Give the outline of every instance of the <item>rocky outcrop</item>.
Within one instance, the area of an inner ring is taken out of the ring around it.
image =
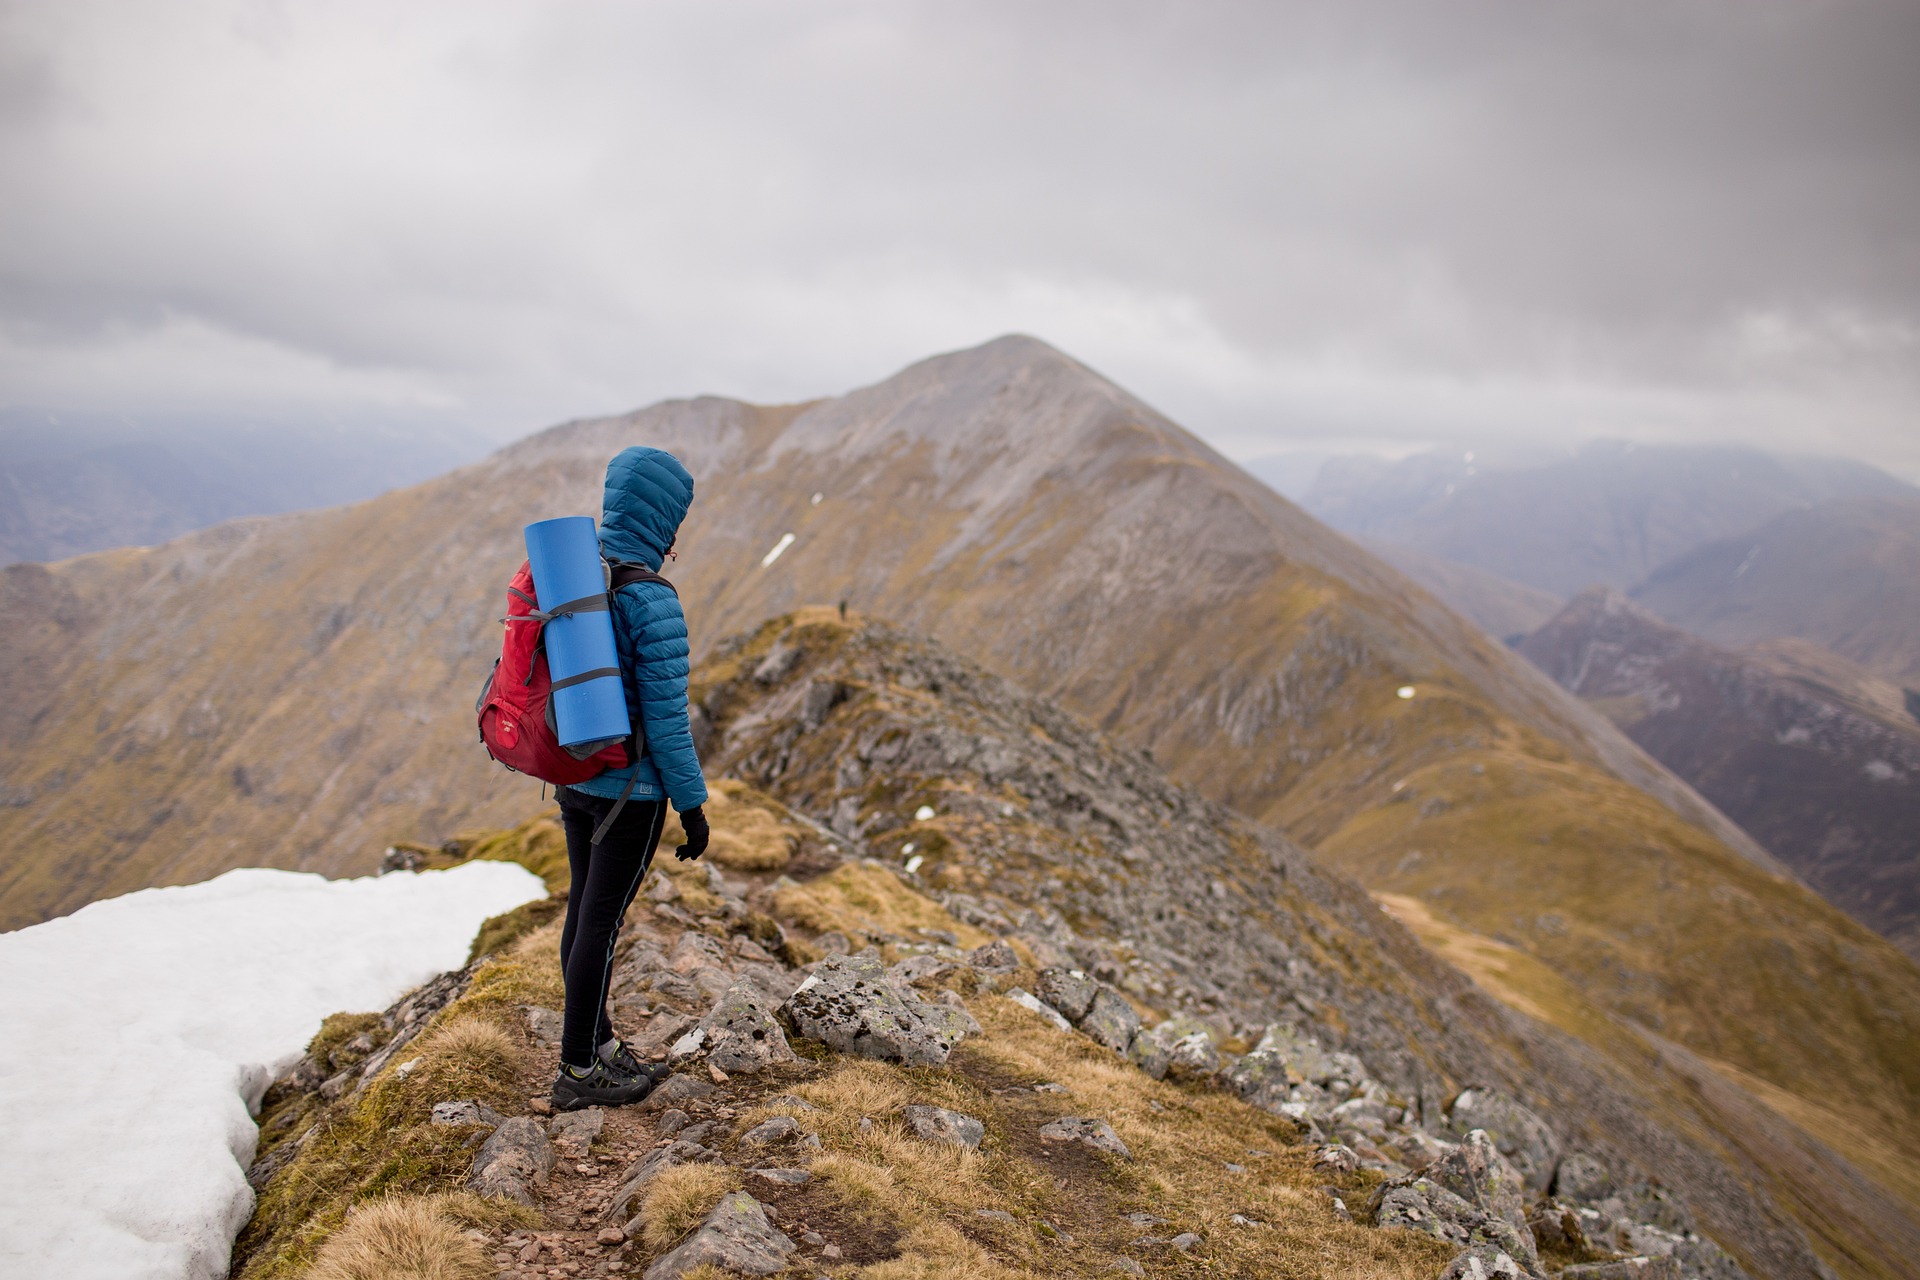
[[[798,1035],[820,1042],[837,1051],[916,1065],[940,1065],[967,1031],[957,1011],[944,1005],[915,998],[887,979],[885,967],[875,955],[832,956],[821,962],[780,1009]]]
[[[760,1202],[746,1192],[733,1192],[723,1197],[698,1230],[690,1238],[654,1262],[644,1271],[644,1280],[675,1280],[705,1265],[744,1275],[770,1275],[785,1269],[796,1244],[770,1223]]]
[[[536,1203],[535,1191],[544,1186],[556,1163],[555,1151],[539,1121],[533,1117],[519,1116],[503,1122],[485,1142],[475,1160],[467,1185],[480,1196],[509,1199],[530,1206]]]
[[[1620,1184],[1682,1169],[1693,1190],[1746,1225],[1736,1239],[1779,1239],[1779,1219],[1757,1211],[1740,1181],[1710,1154],[1654,1122],[1629,1081],[1490,1006],[1432,961],[1368,900],[1328,877],[1283,841],[1163,782],[1145,758],[1112,750],[1075,722],[932,647],[872,625],[841,639],[768,629],[792,650],[806,649],[782,683],[705,691],[716,761],[822,821],[850,850],[898,850],[912,842],[921,861],[895,869],[966,923],[1009,940],[1038,963],[1032,979],[1013,972],[1000,990],[1050,1023],[1097,1041],[1146,1072],[1217,1084],[1297,1124],[1308,1141],[1339,1141],[1363,1167],[1400,1179],[1445,1157],[1473,1126],[1486,1125],[1531,1199],[1550,1187],[1571,1137]],[[877,924],[821,939],[839,949],[884,944],[902,958],[868,980],[947,974],[965,955]],[[844,691],[829,715],[801,730],[786,709],[816,680],[831,680]],[[938,795],[937,843],[922,839],[914,814],[925,796]],[[1495,1218],[1518,1235],[1527,1221]],[[1019,795],[1018,808],[990,798]]]
[[[697,1027],[675,1044],[671,1055],[676,1061],[703,1051],[708,1061],[725,1073],[759,1073],[777,1064],[796,1061],[781,1024],[759,989],[752,983],[743,979],[732,984]]]

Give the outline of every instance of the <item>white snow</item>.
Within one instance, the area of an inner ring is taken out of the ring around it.
[[[90,905],[66,917],[0,936],[0,1241],[0,1277],[59,1276],[71,1280],[225,1276],[233,1239],[251,1213],[253,1197],[244,1177],[258,1137],[250,1112],[275,1074],[295,1061],[327,1013],[383,1009],[414,985],[461,964],[482,921],[545,894],[539,879],[514,863],[474,862],[446,871],[331,882],[313,874],[242,868],[197,885],[146,890]]]
[[[794,533],[789,532],[782,535],[776,544],[760,561],[763,568],[771,566],[796,540]]]

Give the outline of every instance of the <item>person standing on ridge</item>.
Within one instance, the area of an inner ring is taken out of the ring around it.
[[[709,829],[702,809],[708,795],[691,735],[688,702],[689,648],[687,626],[673,587],[658,578],[627,583],[612,592],[610,606],[629,714],[644,740],[642,756],[633,764],[556,790],[572,875],[561,942],[565,1003],[559,1067],[550,1098],[557,1110],[638,1102],[667,1074],[666,1068],[640,1062],[614,1033],[606,1005],[620,923],[651,865],[671,802],[689,841],[675,850],[681,860],[698,858],[708,847]],[[658,449],[637,446],[624,449],[608,463],[599,538],[603,557],[611,564],[639,565],[657,574],[672,551],[693,497],[694,480],[675,456]],[[592,836],[632,779],[632,794],[596,847]]]

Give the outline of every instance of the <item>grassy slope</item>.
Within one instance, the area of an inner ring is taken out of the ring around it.
[[[1457,904],[1452,893],[1391,898],[1424,940],[1510,1005],[1592,1045],[1629,1079],[1645,1084],[1638,1105],[1672,1132],[1687,1133],[1737,1168],[1755,1170],[1845,1274],[1898,1277],[1903,1267],[1883,1244],[1900,1213],[1886,1198],[1910,1200],[1914,1187],[1878,1155],[1904,1139],[1861,1147],[1854,1134],[1903,1132],[1898,1094],[1861,1099],[1831,1085],[1844,1072],[1868,1088],[1907,1069],[1907,1062],[1847,1061],[1847,1046],[1787,1060],[1817,1110],[1769,1109],[1762,1103],[1802,1094],[1717,1088],[1726,1073],[1707,1079],[1726,1055],[1681,1049],[1686,1040],[1660,1011],[1675,1008],[1707,1028],[1744,1030],[1754,1036],[1733,1051],[1801,1050],[1899,1006],[1899,974],[1866,995],[1887,1004],[1827,1010],[1810,1002],[1793,1016],[1825,1020],[1776,1045],[1755,1030],[1779,1026],[1784,991],[1765,1009],[1730,1008],[1713,972],[1771,935],[1765,918],[1737,937],[1716,926],[1718,918],[1775,910],[1790,923],[1811,895],[1726,850],[1648,797],[1536,740],[1533,755],[1469,751],[1465,744],[1500,727],[1470,716],[1440,688],[1422,683],[1412,701],[1389,696],[1386,714],[1427,720],[1411,741],[1453,740],[1462,750],[1447,768],[1395,777],[1396,755],[1356,751],[1350,766],[1368,770],[1387,801],[1377,812],[1409,827],[1381,837],[1399,861],[1378,870],[1382,879],[1417,878],[1453,850],[1436,837],[1449,819],[1474,836],[1474,857],[1511,847],[1520,857],[1489,875],[1488,903]],[[974,892],[984,885],[1064,906],[1076,897],[1072,850],[1057,848],[1023,862],[1017,821],[978,831],[938,818],[910,832],[931,861],[921,874],[940,886]],[[777,642],[804,645],[810,662],[848,679],[829,655],[860,634],[823,609],[765,625],[748,644],[700,669],[695,691],[724,723],[744,689],[750,707],[767,694],[749,675]],[[835,805],[849,729],[807,736],[777,756],[780,793],[824,813]],[[1649,928],[1615,941],[1578,914],[1519,920],[1529,936],[1567,948],[1548,955],[1495,939],[1515,931],[1514,904],[1569,901],[1582,892],[1592,915],[1630,918],[1635,894],[1648,895],[1658,910],[1637,909]],[[1584,883],[1553,880],[1589,864],[1534,854],[1539,836],[1561,837],[1558,827],[1532,825],[1555,813],[1577,813],[1580,840],[1619,842],[1624,855]],[[904,812],[965,780],[890,778],[863,807]],[[1652,1002],[1631,980],[1636,972],[1685,961],[1686,984]],[[1526,822],[1511,832],[1487,832],[1484,817],[1507,806]],[[1889,947],[1830,908],[1824,909],[1855,941]],[[1445,867],[1415,889],[1459,884],[1461,866]],[[1354,979],[1383,990],[1396,979],[1388,975],[1355,971]],[[1481,932],[1458,923],[1479,908],[1493,921]],[[1687,842],[1671,857],[1648,832]],[[1324,962],[1346,968],[1362,957],[1328,951]],[[1486,804],[1471,792],[1481,786],[1504,800]],[[1886,1190],[1862,1184],[1857,1169],[1868,1170]],[[1768,991],[1763,978],[1733,992]],[[914,698],[894,683],[885,698]],[[1813,1121],[1843,1119],[1840,1130]]]

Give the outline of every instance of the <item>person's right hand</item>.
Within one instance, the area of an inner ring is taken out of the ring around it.
[[[679,820],[688,841],[674,850],[676,858],[683,861],[698,859],[708,848],[710,837],[709,824],[700,805],[679,814]]]

